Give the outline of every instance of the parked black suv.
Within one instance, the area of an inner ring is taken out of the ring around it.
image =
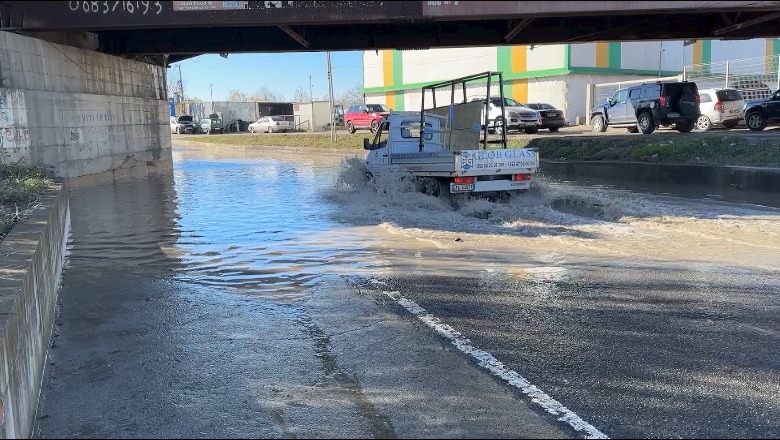
[[[655,82],[618,90],[608,102],[594,108],[591,112],[591,123],[593,131],[600,132],[606,131],[607,127],[624,127],[633,133],[640,131],[645,134],[651,134],[659,125],[668,126],[674,124],[677,130],[684,133],[690,132],[700,114],[698,87],[694,82]]]
[[[761,131],[769,124],[776,124],[780,123],[780,89],[766,99],[747,100],[743,108],[742,112],[745,121],[749,129],[753,131]]]

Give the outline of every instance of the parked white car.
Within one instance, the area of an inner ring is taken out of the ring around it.
[[[262,117],[257,121],[249,125],[248,129],[250,133],[263,132],[269,133],[280,132],[289,132],[292,128],[290,122],[281,117],[275,116],[270,117]]]
[[[740,114],[745,103],[744,98],[738,90],[730,88],[719,88],[717,89],[705,89],[699,90],[700,100],[700,109],[701,115],[696,122],[696,128],[701,131],[706,131],[715,125],[722,125],[727,128],[732,128],[736,127],[740,120]]]
[[[521,104],[512,98],[504,97],[504,106],[505,116],[502,120],[501,113],[501,97],[494,96],[490,98],[487,106],[488,108],[489,128],[499,134],[504,128],[501,120],[507,121],[506,130],[521,130],[527,133],[536,133],[542,125],[542,119],[541,114],[537,111]],[[472,101],[486,101],[486,96],[477,96],[470,99]],[[484,109],[483,116],[482,120],[484,120]]]

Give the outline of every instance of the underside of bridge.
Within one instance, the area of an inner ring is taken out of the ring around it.
[[[682,39],[744,39],[778,36],[780,27],[780,2],[774,1],[684,1],[670,2],[604,1],[600,2],[544,1],[509,2],[495,1],[395,1],[391,2],[373,1],[213,1],[80,1],[26,2],[0,2],[0,24],[2,28],[44,38],[52,32],[89,32],[96,36],[95,49],[101,52],[138,58],[160,64],[165,53],[172,62],[205,53],[325,51],[380,49],[422,49],[436,47],[491,46],[499,45]]]

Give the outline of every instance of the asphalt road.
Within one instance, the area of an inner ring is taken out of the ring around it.
[[[455,329],[479,348],[485,350],[612,438],[775,438],[780,430],[780,355],[778,351],[780,312],[780,279],[777,274],[751,273],[732,274],[681,267],[631,267],[630,263],[624,267],[606,268],[567,267],[565,277],[533,279],[505,275],[481,278],[406,276],[384,279],[387,290],[396,291]],[[382,293],[367,283],[363,289],[380,297]]]

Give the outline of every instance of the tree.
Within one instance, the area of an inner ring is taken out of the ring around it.
[[[356,85],[342,93],[342,94],[336,97],[335,102],[337,105],[341,105],[347,107],[353,105],[365,103],[364,102],[365,99],[361,84],[356,84]]]
[[[267,87],[262,87],[260,90],[256,91],[253,95],[249,97],[249,100],[255,102],[284,102],[284,97],[281,93],[273,92],[266,88]]]
[[[294,102],[303,103],[310,102],[310,97],[308,92],[301,86],[295,91],[294,100]]]
[[[341,105],[345,107],[353,105],[360,104],[364,103],[364,96],[361,84],[356,84],[356,85],[342,93],[341,95],[335,97],[334,102],[335,105]],[[325,94],[322,99],[326,101],[330,99],[330,94]]]
[[[236,102],[247,102],[248,100],[247,96],[243,93],[238,90],[234,89],[229,92],[227,100],[229,101]]]
[[[177,102],[181,100],[182,90],[182,85],[178,78],[174,78],[173,76],[169,75],[167,78],[167,92],[169,98],[174,98]],[[184,85],[186,88],[186,83]]]

